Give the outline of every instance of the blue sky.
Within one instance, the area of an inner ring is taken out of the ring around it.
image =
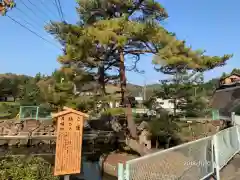
[[[164,24],[167,29],[176,33],[179,39],[186,40],[188,44],[197,49],[205,49],[208,55],[222,55],[228,53],[233,53],[234,57],[230,60],[226,66],[205,73],[205,79],[210,79],[218,76],[224,72],[229,72],[234,68],[238,68],[240,64],[239,60],[240,52],[240,36],[237,35],[240,31],[240,25],[237,20],[240,16],[239,6],[240,8],[240,1],[234,0],[225,1],[221,0],[203,0],[199,1],[187,0],[162,0],[160,1],[167,10],[170,17]],[[54,46],[45,42],[17,24],[8,18],[0,16],[0,50],[1,54],[0,59],[0,73],[13,72],[11,73],[34,75],[38,72],[49,74],[55,69],[60,66],[56,60],[57,56],[62,52]],[[28,0],[16,0],[17,7],[7,14],[19,21],[41,35],[54,42],[48,34],[44,32],[43,27],[44,21],[52,20],[60,20],[56,9],[52,2],[55,0],[29,0],[39,7],[37,9],[29,4]],[[145,80],[147,84],[156,83],[165,77],[162,74],[155,72],[151,63],[152,56],[143,56],[138,66],[140,70],[145,70],[145,74],[141,75],[133,72],[128,72],[127,77],[129,82],[137,84],[143,84]],[[61,0],[63,11],[65,15],[65,19],[70,23],[75,23],[77,19],[75,8],[75,0]],[[33,13],[21,3],[24,2],[35,12]],[[23,20],[29,22],[28,26]]]

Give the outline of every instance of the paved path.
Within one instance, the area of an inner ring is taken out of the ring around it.
[[[237,154],[229,163],[226,167],[224,167],[220,173],[221,180],[240,180],[240,154]]]

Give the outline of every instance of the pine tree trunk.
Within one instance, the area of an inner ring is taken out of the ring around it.
[[[104,97],[106,95],[105,84],[105,80],[104,82],[105,78],[104,65],[100,65],[99,69],[98,70],[99,76],[98,81],[100,85],[100,91],[101,97]],[[105,102],[101,105],[103,105],[104,111],[106,106]]]
[[[137,130],[136,125],[132,117],[131,106],[129,102],[128,98],[125,97],[126,87],[126,78],[125,71],[124,56],[122,51],[120,51],[120,77],[121,95],[121,102],[126,108],[126,114],[127,118],[128,128],[130,132],[130,136],[135,139],[137,139]]]
[[[121,95],[121,105],[126,105],[125,99],[126,85],[126,78],[125,71],[124,56],[122,50],[120,53],[120,79]]]
[[[156,140],[156,144],[155,148],[158,149],[159,147],[159,136],[157,136]]]
[[[98,80],[101,87],[100,86],[101,91],[101,95],[105,95],[106,94],[105,87],[105,80],[104,82],[105,77],[103,76],[105,76],[104,71],[104,67],[102,64],[99,68],[99,79]]]
[[[126,145],[127,145],[133,150],[137,152],[141,155],[144,155],[152,152],[149,150],[143,145],[138,142],[137,128],[132,116],[132,112],[130,102],[129,104],[128,98],[124,97],[126,96],[126,81],[125,68],[123,51],[121,49],[120,51],[120,78],[121,96],[121,104],[126,107],[126,113],[127,119],[128,129],[130,133],[130,137],[127,137],[126,141]]]

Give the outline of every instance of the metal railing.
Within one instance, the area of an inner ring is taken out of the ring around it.
[[[19,119],[22,120],[50,120],[52,119],[51,114],[51,112],[46,110],[46,109],[43,108],[38,106],[20,106]]]
[[[216,176],[218,180],[220,179],[220,170],[239,152],[240,148],[239,133],[238,134],[239,128],[239,126],[235,126],[221,131],[214,135],[213,138],[214,147],[215,151],[214,150],[215,160]]]
[[[208,176],[212,174],[214,171],[212,162],[213,158],[212,137],[208,137],[192,142],[186,143],[182,145],[174,147],[169,149],[128,161],[126,164],[126,170],[128,175],[127,180],[155,180],[153,179],[159,180],[174,179],[172,180],[178,179],[184,180],[189,178],[194,179],[203,179]]]
[[[161,151],[151,154],[132,160],[126,162],[126,167],[122,164],[118,164],[118,180],[191,180],[193,179],[198,180],[202,180],[208,178],[216,172],[216,176],[217,180],[220,180],[220,171],[240,150],[240,127],[236,122],[234,127],[229,128],[221,131],[214,135],[210,137],[204,138],[191,142],[187,143],[165,150]],[[235,122],[236,117],[235,119],[233,115],[233,121]]]

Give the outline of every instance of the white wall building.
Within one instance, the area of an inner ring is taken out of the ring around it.
[[[171,99],[166,99],[156,98],[156,103],[155,107],[156,106],[155,108],[162,108],[172,113],[174,112],[174,104]],[[181,111],[177,109],[176,112],[180,112]]]

